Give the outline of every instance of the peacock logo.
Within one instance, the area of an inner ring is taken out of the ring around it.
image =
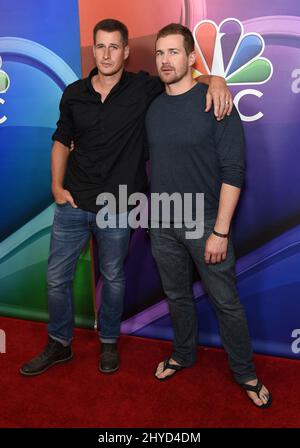
[[[228,85],[251,85],[264,84],[271,78],[273,71],[272,63],[266,58],[261,56],[264,51],[265,45],[264,41],[261,35],[253,32],[245,34],[242,23],[237,18],[227,18],[221,22],[218,27],[215,22],[208,20],[204,20],[199,22],[194,29],[195,46],[196,52],[195,75],[206,74],[211,74],[224,77]]]
[[[0,55],[0,93],[5,93],[8,89],[10,84],[10,80],[6,72],[2,70],[1,71],[2,63],[2,59]],[[8,118],[4,115],[5,116],[0,116],[0,125],[4,123],[7,119]],[[0,99],[0,105],[3,105],[5,102],[5,100],[1,98]]]
[[[0,55],[0,93],[5,93],[8,89],[10,84],[10,80],[6,72],[2,70],[1,71],[2,63],[2,59]]]

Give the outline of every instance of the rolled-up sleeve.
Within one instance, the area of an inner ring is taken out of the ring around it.
[[[73,138],[73,124],[72,117],[68,100],[69,95],[68,86],[64,92],[61,99],[59,107],[60,113],[59,119],[57,122],[57,128],[52,136],[52,140],[61,142],[64,146],[70,146],[71,142]]]
[[[233,108],[231,115],[226,117],[219,122],[215,120],[214,126],[215,130],[214,134],[218,160],[219,164],[222,183],[225,183],[240,188],[244,182],[245,174],[245,141],[242,123],[236,108]]]

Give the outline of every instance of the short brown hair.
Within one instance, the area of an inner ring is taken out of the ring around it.
[[[96,24],[94,28],[93,33],[94,45],[96,41],[96,35],[99,30],[104,30],[102,31],[110,32],[119,31],[121,35],[123,42],[124,46],[128,45],[128,30],[126,26],[126,25],[119,21],[114,19],[104,19]]]
[[[186,27],[179,23],[171,23],[160,29],[157,35],[156,41],[161,38],[166,37],[173,34],[178,34],[183,36],[184,40],[184,47],[186,51],[187,55],[189,55],[194,49],[195,45],[193,36],[190,30]]]

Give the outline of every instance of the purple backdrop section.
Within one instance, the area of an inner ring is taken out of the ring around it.
[[[299,276],[300,254],[300,189],[299,170],[300,160],[299,141],[300,41],[300,6],[298,1],[252,1],[250,9],[247,1],[206,2],[207,19],[213,20],[217,25],[226,18],[234,17],[243,22],[245,33],[254,32],[261,34],[265,42],[265,48],[262,57],[268,58],[273,66],[273,76],[265,84],[232,86],[233,97],[249,88],[261,94],[260,98],[248,94],[242,97],[238,105],[241,113],[247,116],[260,112],[264,115],[259,120],[244,123],[247,147],[247,173],[245,186],[236,215],[234,230],[236,244],[238,285],[242,302],[246,308],[255,351],[295,358],[299,356],[294,335],[298,327],[300,284]],[[156,267],[150,252],[150,244],[143,230],[134,233],[131,246],[131,255],[128,259],[126,269],[128,281],[125,303],[125,320],[122,327],[124,332],[144,336],[172,339],[172,330],[167,307]],[[216,320],[200,283],[196,281],[194,288],[200,321],[199,342],[211,345],[221,345]]]

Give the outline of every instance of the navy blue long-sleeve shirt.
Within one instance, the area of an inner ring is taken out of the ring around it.
[[[170,95],[163,93],[154,100],[148,110],[146,117],[147,142],[150,160],[151,193],[204,193],[204,201],[205,219],[216,218],[218,209],[221,184],[225,183],[240,188],[244,179],[245,164],[244,149],[244,135],[241,120],[235,107],[230,116],[226,116],[222,121],[217,121],[214,116],[213,111],[205,112],[205,107],[207,87],[197,83],[191,90],[179,95]]]

